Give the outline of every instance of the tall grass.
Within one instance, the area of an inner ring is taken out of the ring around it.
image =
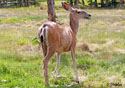
[[[61,62],[59,70],[59,75],[64,76],[59,78],[56,83],[54,79],[56,74],[51,73],[55,70],[56,62],[56,55],[53,56],[49,63],[49,75],[50,81],[52,88],[56,87],[59,88],[107,88],[116,87],[121,88],[125,86],[124,82],[125,74],[125,39],[124,35],[125,35],[124,17],[125,11],[123,10],[100,10],[94,9],[96,10],[84,10],[92,14],[92,18],[89,20],[84,19],[80,20],[80,26],[79,31],[77,36],[76,57],[78,72],[80,80],[80,84],[75,84],[75,75],[72,61],[70,53],[62,54],[61,58]],[[25,88],[29,87],[44,88],[44,83],[45,84],[44,80],[43,71],[43,56],[38,44],[36,42],[32,42],[32,39],[37,36],[39,26],[47,20],[47,13],[45,9],[40,11],[38,7],[32,7],[28,8],[1,9],[0,12],[1,15],[0,20],[0,88],[7,88],[5,87],[11,88],[20,87]],[[69,13],[61,9],[56,11],[58,18],[58,22],[69,24]],[[93,54],[83,50],[81,47],[86,47],[88,44],[89,48],[94,52]],[[85,42],[89,42],[85,44]]]

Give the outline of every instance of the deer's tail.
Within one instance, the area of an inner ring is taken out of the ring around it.
[[[44,24],[41,28],[40,26],[41,33],[40,34],[40,41],[41,43],[44,56],[46,56],[47,52],[47,41],[46,43],[47,35],[47,28]]]

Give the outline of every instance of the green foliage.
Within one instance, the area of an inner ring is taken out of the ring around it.
[[[25,45],[26,43],[26,41],[24,40],[20,40],[16,43],[20,45]]]
[[[37,39],[33,40],[32,39],[32,44],[35,45],[39,44],[38,40],[39,41],[38,37]]]

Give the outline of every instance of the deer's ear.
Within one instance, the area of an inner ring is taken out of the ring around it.
[[[73,9],[69,6],[70,5],[64,2],[62,2],[62,7],[66,10],[71,11]]]

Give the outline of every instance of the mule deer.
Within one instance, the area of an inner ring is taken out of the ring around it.
[[[48,63],[51,58],[54,54],[55,53],[57,53],[57,59],[56,74],[56,78],[55,78],[57,81],[57,76],[60,63],[60,55],[65,52],[71,51],[72,60],[73,62],[73,66],[75,70],[76,80],[77,83],[79,83],[78,75],[77,70],[75,58],[75,53],[76,39],[76,35],[78,31],[79,23],[79,19],[82,18],[89,18],[91,15],[86,12],[78,10],[72,8],[66,3],[62,3],[63,8],[68,11],[70,12],[70,26],[66,26],[60,25],[57,23],[49,21],[44,23],[39,29],[39,31],[38,35],[41,43],[44,56],[43,63],[44,67],[43,65],[44,72],[45,82],[46,85],[49,85],[48,72]]]

